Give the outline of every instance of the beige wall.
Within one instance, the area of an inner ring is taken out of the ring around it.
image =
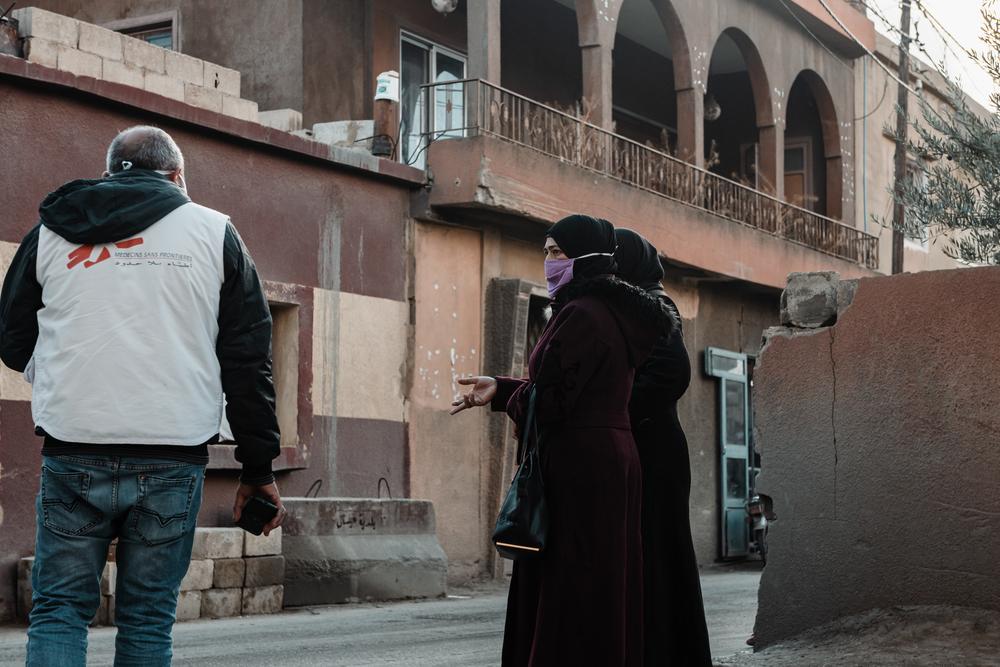
[[[458,377],[478,374],[480,366],[482,327],[481,278],[482,256],[481,233],[472,230],[421,223],[415,223],[415,249],[416,267],[414,285],[416,316],[410,411],[410,468],[412,497],[433,500],[435,507],[439,539],[449,558],[451,579],[461,579],[478,573],[482,557],[482,536],[486,529],[479,514],[480,498],[479,477],[481,442],[485,435],[486,413],[472,410],[455,417],[449,416],[450,403],[459,391]]]

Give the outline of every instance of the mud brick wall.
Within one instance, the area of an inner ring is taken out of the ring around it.
[[[755,378],[757,441],[763,462],[757,488],[773,497],[777,518],[769,532],[769,559],[762,578],[755,632],[760,647],[842,616],[900,605],[953,605],[1000,610],[1000,494],[996,487],[1000,468],[1000,318],[1000,268],[990,267],[841,281],[831,274],[793,275],[782,302],[785,327],[769,330]]]

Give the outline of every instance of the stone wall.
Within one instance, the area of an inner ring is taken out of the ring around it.
[[[129,86],[247,121],[257,122],[258,107],[256,102],[240,98],[241,75],[238,71],[171,50],[162,48],[102,27],[33,7],[14,10],[11,15],[19,22],[19,34],[23,41],[24,56],[28,61],[77,75]]]
[[[1000,468],[1000,356],[998,352],[1000,268],[994,267],[868,278],[846,284],[830,274],[793,276],[783,299],[783,328],[771,329],[757,369],[755,411],[763,469],[758,481],[758,490],[773,497],[777,521],[770,526],[768,564],[763,573],[755,631],[759,648],[842,616],[901,605],[955,605],[1000,610],[1000,496],[997,492],[997,472]]]
[[[265,536],[255,536],[237,528],[197,528],[189,568],[180,586],[176,614],[177,621],[278,613],[283,607],[285,560],[282,554],[282,536],[280,528]],[[92,622],[94,626],[115,624],[117,565],[114,542],[101,580],[101,604]],[[18,568],[18,617],[26,623],[32,607],[32,585],[31,574],[35,559],[30,557],[21,559]]]

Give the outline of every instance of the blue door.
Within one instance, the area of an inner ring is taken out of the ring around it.
[[[750,494],[752,451],[750,439],[748,355],[709,347],[705,352],[706,374],[719,378],[719,443],[720,554],[723,559],[743,557],[749,554],[749,533],[745,504]]]

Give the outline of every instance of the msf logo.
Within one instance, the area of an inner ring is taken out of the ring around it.
[[[87,244],[79,247],[68,254],[68,258],[67,269],[72,269],[82,263],[85,269],[93,266],[110,258],[111,254],[110,250],[108,246],[103,247],[96,260],[90,259],[95,248],[95,244]],[[143,238],[140,237],[114,243],[115,248],[125,249],[137,246],[143,244]]]

